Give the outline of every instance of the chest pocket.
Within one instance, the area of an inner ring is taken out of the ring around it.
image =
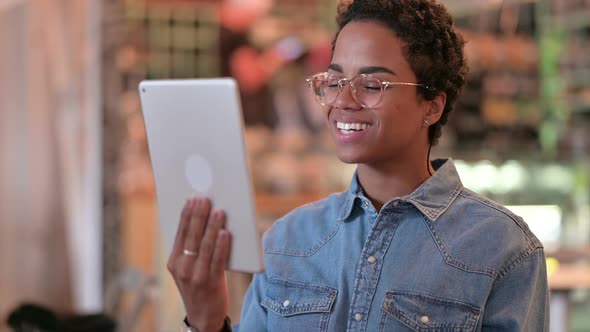
[[[475,331],[480,314],[480,309],[465,303],[449,300],[413,292],[401,291],[389,291],[386,295],[381,307],[383,312],[380,327],[380,331],[407,331],[430,332],[468,332]]]
[[[260,304],[268,310],[268,331],[327,331],[331,310],[337,294],[337,290],[326,286],[307,283],[276,278],[271,278],[267,288],[265,297],[262,299]]]

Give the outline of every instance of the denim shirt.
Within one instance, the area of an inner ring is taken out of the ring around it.
[[[510,331],[548,331],[548,285],[543,247],[522,219],[503,207],[463,187],[452,160],[438,160],[432,163],[438,171],[408,196],[391,199],[378,212],[363,193],[355,173],[348,192],[333,194],[325,199],[296,209],[275,223],[265,234],[263,240],[265,272],[255,275],[244,300],[240,324],[235,328],[242,332],[261,331]]]

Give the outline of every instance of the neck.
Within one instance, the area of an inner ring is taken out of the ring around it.
[[[401,197],[411,193],[430,177],[435,171],[432,167],[429,159],[428,164],[428,170],[426,163],[426,152],[413,159],[405,158],[392,162],[376,165],[358,164],[358,178],[366,195],[370,199],[377,210],[380,210],[383,205],[390,200],[397,197]]]

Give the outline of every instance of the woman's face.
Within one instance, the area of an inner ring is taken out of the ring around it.
[[[366,109],[354,100],[351,88],[347,84],[327,113],[327,123],[335,142],[337,155],[343,162],[373,165],[387,164],[408,158],[415,160],[417,154],[426,158],[424,150],[428,145],[427,132],[428,128],[424,124],[424,119],[428,117],[429,102],[425,101],[418,97],[416,87],[412,86],[395,86],[384,90],[380,104]],[[329,72],[340,78],[346,77],[350,79],[360,74],[369,73],[383,81],[417,83],[415,75],[403,55],[403,42],[387,27],[371,21],[358,21],[348,23],[341,31],[337,38]],[[352,131],[339,129],[337,125],[361,123],[367,129]]]

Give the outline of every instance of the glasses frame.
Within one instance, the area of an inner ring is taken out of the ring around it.
[[[347,84],[347,82],[353,92],[352,95],[354,100],[360,105],[367,108],[374,107],[380,104],[383,96],[383,92],[389,88],[393,88],[395,86],[411,86],[420,87],[432,91],[437,90],[427,85],[418,83],[400,82],[384,81],[370,74],[360,74],[352,78],[339,78],[334,74],[327,72],[321,72],[315,74],[308,78],[306,78],[306,81],[313,92],[317,103],[323,106],[332,106],[338,98]],[[357,95],[357,90],[352,82],[360,77],[371,78],[380,83],[381,90],[377,102],[373,105],[367,105],[359,101]],[[337,80],[338,88],[338,92],[334,98],[334,100],[330,102],[321,102],[318,96],[315,92],[313,82],[319,75],[330,76]]]

